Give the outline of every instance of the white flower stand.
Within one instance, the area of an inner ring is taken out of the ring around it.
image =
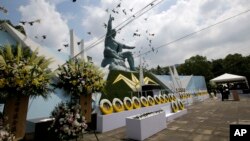
[[[161,113],[151,116],[143,118],[144,119],[134,119],[135,116],[129,117],[126,118],[126,132],[127,138],[132,139],[139,140],[143,140],[166,128],[166,121],[165,112],[161,112]]]

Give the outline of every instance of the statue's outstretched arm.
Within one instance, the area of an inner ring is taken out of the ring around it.
[[[122,49],[134,49],[136,47],[132,46],[129,46],[121,43],[114,40],[114,42],[115,42],[120,46],[118,47],[122,47]]]
[[[123,45],[123,48],[126,49],[134,49],[136,47],[132,46]]]

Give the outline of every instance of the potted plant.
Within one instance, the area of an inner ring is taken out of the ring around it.
[[[47,66],[51,63],[51,59],[47,59],[43,56],[37,56],[37,50],[32,52],[27,48],[22,48],[21,45],[11,47],[10,45],[6,45],[0,49],[0,99],[3,99],[5,102],[4,111],[4,115],[8,117],[5,124],[9,124],[11,129],[14,133],[17,139],[23,137],[25,133],[25,124],[26,120],[29,97],[33,97],[40,96],[47,98],[50,93],[53,89],[50,85],[50,81],[53,74]]]
[[[73,98],[80,99],[80,104],[82,108],[83,112],[84,115],[88,123],[89,122],[91,121],[91,103],[92,99],[91,94],[95,92],[102,92],[105,84],[105,82],[103,78],[104,75],[99,68],[94,65],[93,63],[87,62],[86,62],[82,59],[75,58],[77,59],[72,59],[68,61],[67,61],[65,65],[59,66],[58,73],[58,79],[56,83],[53,85],[57,88],[61,88],[66,91],[66,93],[70,95],[72,99]]]

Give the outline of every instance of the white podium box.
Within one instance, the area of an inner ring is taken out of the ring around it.
[[[163,107],[167,105],[170,105],[170,103],[165,103],[163,104],[156,105],[152,106],[144,107],[138,109],[134,109],[132,110],[115,113],[110,114],[106,115],[97,115],[97,131],[102,133],[105,132],[109,131],[122,127],[126,125],[126,117],[129,117],[135,115],[141,114],[143,113],[156,111],[161,109],[161,107]]]
[[[151,116],[141,119],[134,119],[135,116],[129,117],[126,118],[126,132],[127,138],[137,140],[143,140],[166,128],[167,127],[166,124],[165,112],[161,112],[161,113]]]

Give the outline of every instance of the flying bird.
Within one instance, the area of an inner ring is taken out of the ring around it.
[[[126,16],[127,14],[125,10],[124,8],[122,11]]]
[[[76,0],[73,0],[73,2],[76,2]]]
[[[87,34],[91,35],[91,32],[87,32]]]
[[[155,50],[152,46],[152,50],[154,53]]]
[[[78,43],[77,41],[77,45],[80,45],[81,44],[80,40]]]
[[[68,44],[64,44],[64,47],[68,47],[70,45]]]
[[[42,35],[42,38],[45,39],[46,39],[46,35]]]
[[[22,23],[20,24],[24,25],[27,23],[25,21],[21,21],[18,23]]]
[[[63,49],[58,49],[58,53],[59,52]]]
[[[120,3],[115,7],[117,8],[121,7],[121,3]]]
[[[4,13],[7,14],[8,12],[8,10],[4,7],[0,6],[0,10]]]
[[[133,37],[136,36],[140,36],[140,34],[136,33],[135,34],[134,32]]]
[[[105,28],[107,28],[107,24],[105,23],[103,24]]]
[[[34,23],[34,22],[35,21],[32,21],[28,22],[32,27]]]
[[[150,34],[149,32],[149,36],[154,36],[155,34],[154,33]]]

